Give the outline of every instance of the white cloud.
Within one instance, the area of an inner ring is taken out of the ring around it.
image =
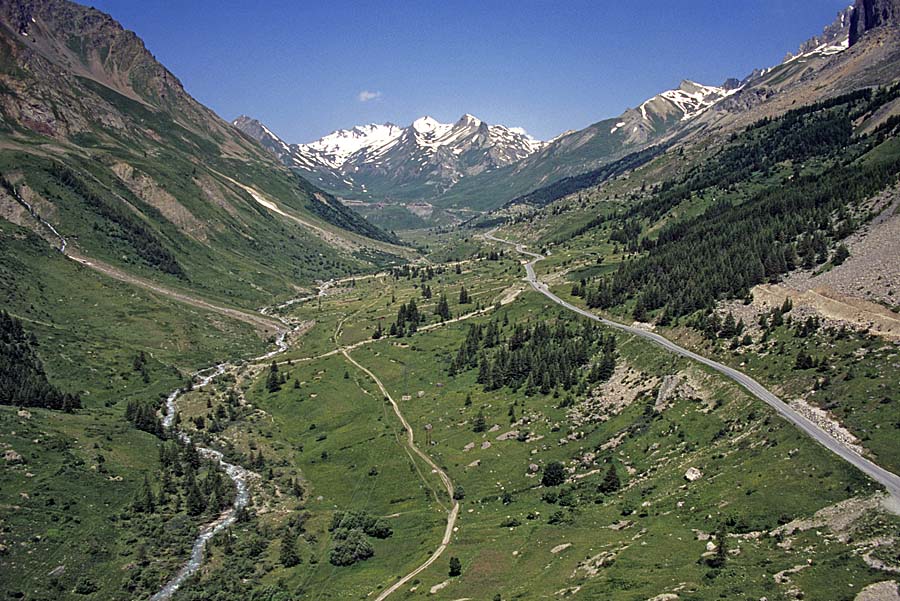
[[[382,97],[382,93],[380,91],[376,91],[362,90],[358,95],[358,100],[361,102],[366,102],[378,99]]]

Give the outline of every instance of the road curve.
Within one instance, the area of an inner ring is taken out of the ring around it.
[[[374,374],[351,357],[347,349],[341,349],[341,352],[348,361],[371,378],[384,396],[391,404],[394,412],[406,430],[407,438],[407,446],[433,469],[439,476],[453,504],[447,518],[447,524],[441,543],[428,559],[419,566],[379,594],[374,601],[382,601],[395,592],[430,566],[442,555],[451,541],[460,508],[459,502],[453,498],[454,486],[448,475],[426,454],[414,444],[414,431],[400,410],[398,405],[381,381]]]
[[[753,395],[771,406],[782,416],[811,438],[861,471],[883,486],[896,501],[900,502],[900,476],[888,471],[843,445],[816,424],[799,413],[755,380],[744,373],[684,348],[656,333],[605,319],[560,298],[551,292],[546,284],[540,281],[535,274],[534,265],[545,256],[528,251],[523,244],[519,244],[493,236],[495,230],[484,235],[487,239],[514,247],[520,253],[532,259],[525,264],[527,282],[536,290],[555,303],[582,316],[653,342],[669,351],[701,363],[724,375],[737,383]]]

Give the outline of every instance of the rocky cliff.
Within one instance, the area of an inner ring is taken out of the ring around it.
[[[850,46],[854,45],[867,31],[884,26],[900,26],[900,0],[856,0],[850,24]]]

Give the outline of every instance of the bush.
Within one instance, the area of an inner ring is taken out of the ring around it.
[[[374,555],[374,550],[371,544],[367,540],[363,531],[358,529],[353,529],[346,532],[345,536],[336,542],[330,553],[329,560],[332,565],[339,566],[347,566],[352,565],[357,562],[366,560]]]
[[[542,485],[549,487],[558,486],[564,483],[566,478],[566,473],[563,464],[557,461],[555,461],[548,464],[544,470],[542,478]]]

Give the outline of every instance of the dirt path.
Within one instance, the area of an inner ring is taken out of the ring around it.
[[[279,333],[285,330],[285,326],[278,321],[259,314],[245,312],[237,309],[222,306],[207,301],[130,274],[113,266],[93,258],[88,258],[75,251],[66,252],[67,257],[78,263],[112,278],[168,297],[183,303],[220,314],[250,324],[262,333],[269,335]]]
[[[453,499],[454,486],[448,475],[425,453],[415,444],[413,429],[402,413],[397,403],[383,384],[374,373],[353,359],[347,349],[340,349],[343,356],[353,365],[372,379],[386,399],[391,403],[394,412],[402,424],[407,434],[407,447],[429,465],[442,481],[450,499]],[[438,560],[450,543],[458,516],[460,506],[458,501],[454,500],[447,517],[447,525],[441,543],[427,560],[378,595],[374,601],[382,601],[407,583]]]
[[[48,221],[39,215],[32,205],[25,200],[14,188],[12,194],[14,199],[25,208],[40,227],[46,228],[58,241],[57,250],[66,257],[84,266],[117,280],[167,296],[177,301],[248,323],[264,334],[280,334],[287,331],[285,326],[281,322],[259,314],[245,312],[234,308],[224,307],[129,274],[122,270],[96,259],[91,259],[69,248],[67,239]]]

